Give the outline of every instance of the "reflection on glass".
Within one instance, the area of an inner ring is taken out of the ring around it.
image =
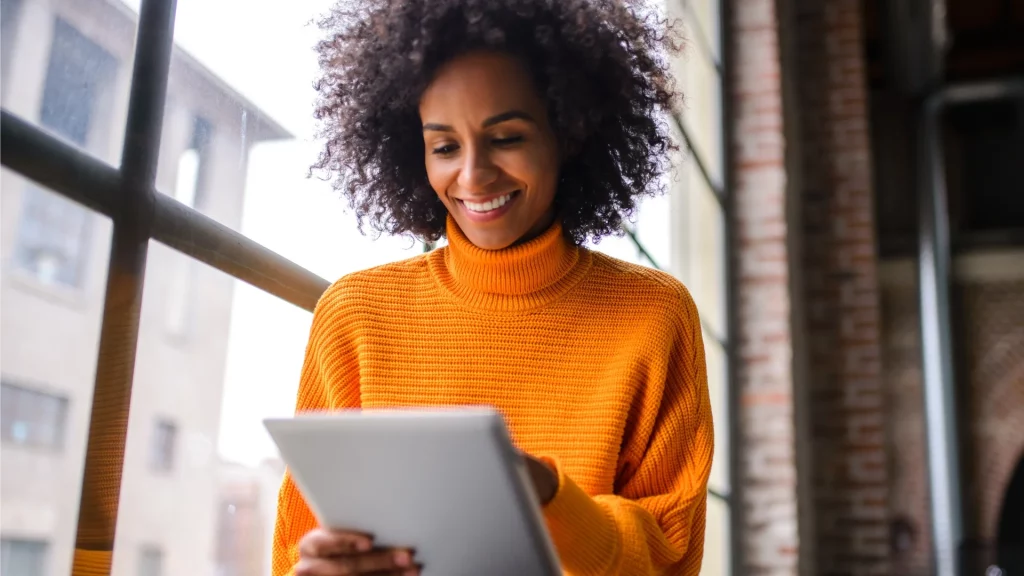
[[[0,247],[4,264],[0,269],[0,394],[0,511],[3,531],[2,574],[54,576],[69,574],[78,512],[78,504],[94,378],[110,240],[110,221],[33,185],[7,169],[0,171]],[[74,250],[44,266],[40,258],[26,260],[27,246],[40,239],[53,241],[48,245],[66,248],[69,244],[59,242],[60,227],[49,228],[48,236],[32,232],[43,228],[36,211],[27,206],[41,193],[78,214],[93,232],[74,245]],[[61,269],[73,266],[75,282],[65,282]]]

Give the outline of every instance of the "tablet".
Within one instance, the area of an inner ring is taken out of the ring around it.
[[[433,409],[429,410],[347,411],[301,415],[286,419],[270,419],[263,421],[306,501],[322,526],[339,527],[373,534],[378,546],[414,547],[416,561],[424,564],[423,576],[534,575],[561,575],[557,554],[547,532],[540,507],[524,462],[513,446],[501,415],[489,409]]]

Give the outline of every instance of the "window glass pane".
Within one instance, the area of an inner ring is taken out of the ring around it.
[[[699,174],[692,167],[684,166],[673,190],[673,209],[676,224],[674,230],[676,244],[679,248],[675,261],[675,267],[691,292],[706,327],[718,338],[727,338],[727,329],[725,319],[725,288],[726,256],[724,250],[724,217],[720,204]]]
[[[730,419],[728,399],[727,358],[725,352],[720,345],[705,333],[704,342],[709,391],[714,422],[715,442],[714,456],[711,474],[709,481],[709,487],[717,492],[728,494],[730,490],[729,473],[729,453],[730,448],[729,427]]]
[[[683,92],[682,115],[682,122],[690,138],[693,149],[687,152],[686,163],[692,163],[695,171],[697,169],[695,156],[702,161],[712,180],[720,187],[723,180],[722,147],[723,142],[721,131],[722,121],[721,90],[720,77],[711,62],[699,54],[691,53],[696,49],[692,49],[673,61],[673,70],[678,88]],[[679,141],[684,142],[682,133],[678,133]]]
[[[707,512],[703,561],[700,574],[707,576],[725,576],[731,574],[730,533],[730,518],[729,506],[720,499],[709,497],[707,504]]]
[[[651,198],[645,198],[638,208],[636,228],[638,238],[650,255],[661,268],[669,272],[674,272],[671,268],[672,264],[671,227],[670,199],[668,194]]]
[[[53,275],[39,274],[39,269],[18,265],[17,254],[25,237],[24,228],[34,226],[32,213],[24,208],[27,197],[37,187],[5,168],[0,173],[0,247],[4,264],[0,270],[0,361],[4,386],[0,387],[0,463],[0,507],[3,511],[3,533],[46,543],[46,574],[69,574],[76,528],[81,481],[95,372],[110,242],[110,221],[105,217],[85,212],[92,232],[79,248],[79,282],[74,286],[52,281]],[[35,574],[21,567],[12,568],[5,556],[4,575]],[[61,234],[58,228],[49,228],[48,234]]]
[[[641,255],[636,245],[628,236],[623,235],[621,236],[611,236],[601,239],[596,243],[588,243],[588,248],[627,262],[648,266],[650,265]]]
[[[119,3],[102,0],[3,0],[3,35],[2,108],[46,129],[53,134],[112,164],[119,163],[127,107],[134,39],[137,18]]]
[[[671,236],[670,232],[671,220],[666,207],[670,201],[668,195],[643,198],[631,220],[625,223],[635,232],[639,241],[662,270],[670,271],[671,261],[670,254]],[[604,237],[597,243],[587,243],[588,248],[631,263],[649,267],[654,267],[650,261],[643,256],[637,244],[627,235]]]
[[[691,44],[699,42],[702,53],[701,57],[706,57],[702,52],[706,49],[711,53],[706,56],[715,61],[721,61],[720,26],[719,20],[720,10],[720,0],[677,0],[687,6],[684,19],[686,23],[687,37]]]

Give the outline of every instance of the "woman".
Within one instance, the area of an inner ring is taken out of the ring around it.
[[[433,239],[446,235],[449,246],[418,257],[346,276],[324,293],[315,313],[297,400],[297,410],[489,404],[503,413],[514,441],[526,456],[550,532],[567,574],[697,574],[700,567],[713,436],[699,318],[686,288],[670,276],[589,251],[580,244],[616,232],[641,195],[658,192],[670,141],[660,115],[676,98],[664,68],[665,25],[641,9],[610,0],[363,0],[349,8],[336,8],[323,24],[331,36],[319,45],[321,69],[317,115],[328,143],[316,167],[328,171],[362,220],[381,231]],[[274,575],[417,574],[419,569],[411,550],[375,548],[370,536],[318,524],[287,475],[281,489],[274,550]]]

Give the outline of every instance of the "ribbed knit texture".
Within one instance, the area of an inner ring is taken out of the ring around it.
[[[699,318],[687,289],[670,276],[570,245],[558,223],[533,241],[502,251],[479,250],[448,220],[449,246],[412,259],[345,276],[324,293],[315,312],[298,394],[297,411],[418,406],[491,405],[503,414],[518,447],[553,464],[559,473],[559,491],[543,512],[567,575],[698,574],[703,552],[707,482],[713,449],[713,433]],[[290,574],[298,558],[296,543],[318,524],[288,474],[281,488],[273,554],[273,575]]]

